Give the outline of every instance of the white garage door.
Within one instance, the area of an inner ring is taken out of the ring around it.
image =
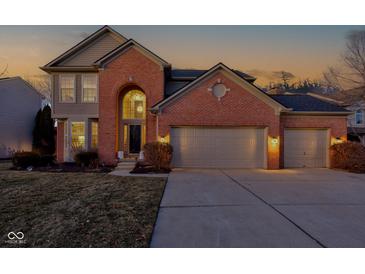
[[[178,167],[192,167],[215,168],[262,168],[266,167],[265,158],[266,147],[265,142],[265,130],[257,128],[226,128],[181,127],[177,128],[172,128],[170,133],[172,146],[174,150],[173,155],[173,166]]]
[[[326,167],[327,165],[328,145],[329,147],[328,138],[328,131],[325,129],[286,129],[284,132],[284,167]]]

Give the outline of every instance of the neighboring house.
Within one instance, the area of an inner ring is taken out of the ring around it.
[[[32,133],[36,115],[42,105],[42,95],[30,85],[20,77],[13,77],[11,78],[0,78],[0,158],[10,158],[15,151],[30,151],[32,148]]]
[[[365,87],[360,87],[341,91],[330,95],[331,99],[327,96],[323,96],[316,94],[309,93],[310,95],[315,96],[319,98],[341,106],[345,108],[351,112],[348,118],[348,123],[347,121],[348,129],[348,140],[360,142],[365,146],[365,101],[364,99]]]
[[[349,110],[353,112],[353,114],[348,117],[348,136],[350,140],[359,141],[364,145],[365,145],[365,101],[363,100],[357,102],[346,107]]]
[[[57,144],[57,158],[60,162],[72,160],[73,153],[79,149],[97,149],[101,160],[104,164],[115,165],[118,161],[117,156],[119,151],[123,151],[124,157],[136,157],[146,142],[157,141],[170,142],[174,149],[173,156],[173,166],[178,167],[252,168],[278,169],[284,167],[324,167],[329,165],[329,144],[346,139],[348,111],[341,107],[308,95],[269,95],[254,85],[255,78],[220,63],[207,70],[173,69],[169,63],[132,39],[127,39],[109,27],[105,26],[42,68],[52,76],[53,116],[58,121]]]

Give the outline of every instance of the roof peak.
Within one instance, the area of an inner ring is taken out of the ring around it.
[[[138,47],[144,51],[151,56],[160,63],[165,66],[170,66],[170,64],[165,60],[160,57],[159,56],[148,49],[135,40],[131,38],[126,41],[117,47],[113,50],[109,52],[94,62],[94,65],[99,66],[122,51],[126,48],[131,44]]]
[[[104,25],[104,26],[100,28],[94,32],[89,35],[74,46],[69,49],[62,54],[45,65],[45,66],[41,67],[41,69],[49,68],[65,60],[74,54],[100,37],[107,32],[109,32],[120,38],[120,41],[123,45],[124,41],[128,41],[128,39],[108,25]]]

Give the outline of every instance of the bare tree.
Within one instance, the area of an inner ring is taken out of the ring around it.
[[[0,69],[0,78],[6,75],[8,71],[8,65],[7,63],[3,69]]]
[[[324,77],[327,82],[332,86],[334,86],[342,90],[349,89],[356,89],[365,87],[365,34],[365,30],[363,31],[354,31],[348,34],[346,38],[347,42],[346,47],[341,57],[342,61],[340,66],[334,67],[329,67],[327,71],[324,73]],[[365,88],[364,89],[364,96],[365,94]]]
[[[293,79],[294,77],[295,79],[295,75],[290,72],[284,71],[275,71],[277,72],[273,72],[273,76],[280,79],[281,80],[283,85],[286,86],[288,86],[289,85],[289,81]]]
[[[50,80],[48,75],[34,75],[32,76],[25,76],[22,78],[26,81],[43,95],[46,99],[50,101],[51,97],[51,85]]]
[[[273,94],[282,94],[288,91],[290,91],[289,90],[291,86],[290,81],[295,78],[295,75],[290,72],[284,71],[274,71],[273,73],[272,71],[272,76],[276,79],[280,81],[281,82],[275,82],[277,81],[270,82],[268,86],[267,85],[268,93]]]

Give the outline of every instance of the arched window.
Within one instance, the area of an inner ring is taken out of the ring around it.
[[[146,115],[146,100],[145,96],[143,92],[139,90],[130,90],[123,98],[123,114],[122,119],[145,119]]]

